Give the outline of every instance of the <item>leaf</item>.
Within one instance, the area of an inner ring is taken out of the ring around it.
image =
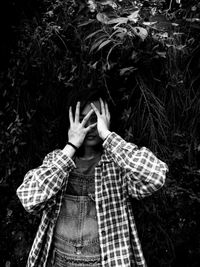
[[[122,33],[117,33],[116,36],[120,38],[122,40],[126,34],[125,32],[120,32]]]
[[[125,139],[128,141],[132,139],[133,137],[133,130],[131,125],[128,130],[127,128],[125,131]]]
[[[149,26],[153,25],[157,23],[157,21],[153,21],[155,22],[143,22],[143,25],[148,26]]]
[[[186,46],[187,45],[179,45],[174,47],[178,50],[183,50]]]
[[[104,24],[108,24],[109,19],[107,15],[104,13],[98,13],[96,16],[97,20],[102,23]]]
[[[14,148],[15,153],[18,154],[18,147],[16,145]]]
[[[108,21],[108,24],[118,24],[118,25],[122,24],[126,24],[128,21],[128,19],[124,17],[122,17],[118,18],[112,19]]]
[[[176,36],[184,35],[184,33],[182,32],[173,32],[173,35]]]
[[[122,76],[127,72],[131,72],[135,70],[135,68],[133,67],[128,67],[120,69],[120,76]]]
[[[101,2],[100,3],[100,4],[106,6],[104,5],[108,5],[111,6],[113,9],[117,8],[117,4],[113,1],[109,0]]]
[[[107,40],[108,39],[102,38],[104,39],[100,39],[97,43],[96,41],[92,46],[90,50],[90,53],[96,49],[97,49],[99,45],[103,42]]]
[[[183,152],[182,154],[181,152],[177,150],[173,152],[172,157],[174,159],[180,160],[184,158]]]
[[[191,9],[191,11],[196,11],[197,10],[197,6],[192,6]]]
[[[116,34],[121,33],[127,33],[127,29],[126,28],[118,27],[117,28],[111,35],[110,38]]]
[[[99,50],[103,48],[105,46],[111,42],[111,40],[107,40],[103,42],[102,42],[98,49]]]
[[[93,20],[95,19],[90,19],[84,22],[79,24],[78,27],[86,26],[87,25],[95,21]]]
[[[128,18],[129,20],[134,22],[135,24],[138,20],[139,18],[138,14],[139,16],[139,10],[137,10],[135,11],[128,16]]]
[[[189,22],[200,22],[200,19],[198,18],[186,18],[185,20]]]
[[[161,57],[166,58],[166,52],[155,52]]]
[[[100,29],[88,35],[85,39],[86,40],[92,37],[98,33],[103,31],[101,30],[103,29]]]
[[[109,62],[108,61],[111,53],[114,49],[116,47],[119,45],[120,45],[120,43],[116,43],[118,44],[113,45],[110,49],[107,55],[106,59],[108,66],[109,64]]]
[[[177,23],[171,23],[171,25],[175,27],[179,26],[179,24]]]
[[[168,38],[169,36],[168,32],[164,32],[162,33],[158,33],[155,35],[154,36],[154,37],[157,36],[160,38]]]
[[[132,27],[134,34],[138,36],[144,41],[145,39],[148,35],[148,33],[146,29],[142,27]]]
[[[136,51],[133,51],[131,57],[132,60],[136,58],[138,54]]]

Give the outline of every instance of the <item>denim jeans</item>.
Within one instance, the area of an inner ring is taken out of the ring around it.
[[[54,263],[52,264],[48,264],[47,267],[100,267],[102,266],[100,262],[99,258],[95,258],[95,257],[90,259],[86,259],[84,258],[83,260],[79,259],[76,259],[73,257],[70,258],[69,255],[65,255],[65,254],[58,252],[60,251],[55,251],[54,254]]]
[[[55,228],[52,247],[53,247],[52,264],[49,266],[58,267],[101,267],[100,248],[98,233],[97,215],[96,212],[94,192],[94,175],[85,175],[74,172],[70,174],[66,193],[64,196],[61,209]]]

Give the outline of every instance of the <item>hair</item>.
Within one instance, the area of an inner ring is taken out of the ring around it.
[[[99,100],[99,98],[102,98],[102,100],[108,102],[108,98],[105,93],[106,92],[98,90],[92,89],[88,89],[78,92],[71,92],[71,96],[70,94],[68,100],[69,101],[67,107],[68,105],[68,110],[70,106],[72,106],[73,114],[74,114],[77,102],[80,101],[80,111],[82,111],[88,103],[90,103]]]
[[[63,113],[61,118],[59,127],[58,132],[58,144],[63,147],[66,144],[68,136],[68,130],[70,125],[69,120],[69,108],[71,105],[73,113],[74,114],[75,113],[76,105],[79,100],[80,102],[80,111],[82,111],[88,103],[90,103],[99,100],[101,97],[103,101],[108,103],[109,109],[111,115],[111,119],[115,108],[112,101],[111,97],[102,89],[89,89],[81,90],[81,91],[73,89],[68,95],[65,104],[65,108],[63,109]],[[111,121],[110,127],[112,130],[112,118]]]

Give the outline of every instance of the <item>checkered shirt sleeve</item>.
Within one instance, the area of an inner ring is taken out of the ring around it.
[[[104,147],[107,151],[112,157],[116,164],[121,168],[123,176],[127,184],[128,191],[131,196],[137,199],[140,199],[150,195],[154,192],[161,188],[165,184],[166,173],[168,169],[167,165],[156,157],[149,149],[145,147],[139,148],[135,145],[124,140],[118,135],[116,133],[112,132],[106,139],[103,144]]]
[[[20,187],[17,190],[17,194],[21,202],[25,209],[29,212],[36,212],[44,208],[47,203],[61,188],[64,182],[64,179],[67,179],[69,172],[75,165],[72,159],[70,158],[60,150],[55,150],[47,155],[44,159],[42,165],[37,168],[31,170],[25,175],[24,180]]]

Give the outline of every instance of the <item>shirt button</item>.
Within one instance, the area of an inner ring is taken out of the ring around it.
[[[103,230],[102,233],[103,236],[107,235],[106,234],[105,230]]]

